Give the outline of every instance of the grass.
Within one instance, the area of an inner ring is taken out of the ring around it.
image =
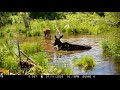
[[[46,68],[42,66],[39,65],[30,69],[30,72],[29,70],[27,74],[30,75],[28,74],[33,75],[72,75],[73,74],[70,68],[61,67],[57,67],[53,65],[51,65],[49,64],[48,68]]]
[[[93,58],[93,57],[88,56],[84,56],[80,59],[75,59],[74,61],[74,65],[78,67],[83,68],[84,71],[87,71],[93,69],[93,68],[96,64]]]
[[[113,57],[120,58],[120,32],[119,27],[118,29],[112,32],[107,35],[108,38],[102,42],[102,44],[103,52],[107,55],[109,55]],[[111,36],[112,36],[112,37],[111,38]]]
[[[42,52],[40,52],[36,54],[32,56],[32,57],[37,64],[43,67],[47,68],[48,66],[48,59],[47,59],[45,54]]]
[[[100,15],[94,14],[96,13],[90,14],[77,13],[75,14],[66,14],[66,19],[54,20],[44,20],[40,19],[32,20],[30,22],[31,30],[27,30],[25,27],[24,23],[23,22],[21,23],[13,23],[12,25],[8,24],[8,25],[2,27],[0,31],[0,37],[2,37],[6,36],[6,33],[8,33],[8,36],[12,36],[13,37],[17,34],[15,33],[20,33],[27,34],[27,36],[31,37],[34,36],[32,37],[36,36],[39,36],[43,34],[43,30],[46,28],[50,28],[52,33],[55,33],[57,29],[58,28],[61,32],[69,34],[71,33],[74,34],[85,34],[83,35],[87,34],[89,35],[93,34],[96,35],[105,33],[115,29],[116,27],[111,26],[106,20],[106,19],[108,20],[109,19],[107,15],[105,18],[98,16]],[[56,25],[57,27],[57,28],[55,27]],[[10,32],[10,35],[9,34]]]
[[[60,67],[61,70],[60,75],[73,75],[73,74],[72,70],[68,67]]]
[[[40,66],[37,66],[32,68],[26,73],[29,75],[49,75],[47,71],[44,67]]]
[[[27,32],[27,36],[32,37],[36,36],[40,36],[41,34],[40,30],[36,29],[37,30],[33,29],[35,30],[30,30]]]
[[[54,74],[61,75],[73,75],[74,74],[71,69],[67,64],[67,63],[62,62],[60,63],[61,62],[53,64],[54,69],[50,68],[52,69],[48,71],[55,72],[52,74],[56,75]]]
[[[19,61],[17,57],[13,54],[10,53],[13,53],[15,48],[14,47],[13,45],[10,45],[9,49],[8,46],[4,43],[5,44],[1,44],[0,47],[0,67],[3,68],[7,69],[14,73],[17,73],[19,71],[18,62]]]
[[[42,53],[44,52],[39,52],[41,53],[38,53],[32,56],[33,60],[37,63],[38,66],[33,68],[34,69],[29,70],[31,71],[27,73],[31,74],[30,73],[34,75],[35,74],[40,75],[38,74],[42,75],[40,74],[47,75],[69,75],[73,74],[70,68],[69,67],[65,67],[65,65],[62,65],[60,64],[56,66],[52,64],[51,65],[46,57],[46,54]]]
[[[42,51],[42,48],[40,44],[36,43],[26,42],[28,43],[25,43],[21,44],[21,50],[28,55],[31,55],[39,52]]]

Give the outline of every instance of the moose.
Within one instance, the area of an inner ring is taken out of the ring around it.
[[[55,39],[54,46],[58,46],[57,47],[58,52],[60,50],[65,50],[69,51],[78,50],[88,50],[92,48],[91,46],[85,46],[79,45],[71,44],[67,42],[63,42],[65,43],[61,42],[60,38],[61,39],[63,36],[62,34],[58,39],[55,34]]]
[[[45,39],[51,39],[51,34],[50,29],[46,28],[48,29],[43,30],[45,37]]]

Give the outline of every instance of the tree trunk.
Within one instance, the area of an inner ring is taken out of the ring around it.
[[[24,20],[25,27],[30,29],[30,22],[28,18],[29,17],[27,17],[25,12],[23,12],[23,22]]]
[[[31,29],[29,18],[27,17],[26,12],[23,12],[22,15],[23,15],[23,19],[25,26],[25,27],[27,31]],[[26,35],[27,37],[27,33],[26,31]]]

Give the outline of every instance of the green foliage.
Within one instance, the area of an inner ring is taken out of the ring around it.
[[[103,52],[106,53],[107,55],[110,55],[115,57],[120,57],[120,30],[118,29],[112,32],[112,33],[108,34],[108,38],[102,42],[102,48],[103,48]],[[111,36],[112,36],[112,37]],[[109,38],[109,39],[108,38]]]
[[[0,67],[7,69],[13,72],[13,73],[17,73],[18,69],[19,71],[18,63],[18,59],[13,53],[15,49],[14,45],[13,45],[9,42],[8,41],[9,47],[8,49],[8,46],[4,43],[0,44]]]
[[[106,33],[110,31],[115,29],[116,28],[116,24],[113,23],[116,23],[120,20],[118,19],[119,13],[107,12],[74,12],[76,13],[69,12],[65,13],[61,12],[50,12],[52,13],[44,12],[30,12],[29,15],[32,15],[38,18],[38,17],[42,17],[38,19],[31,19],[30,22],[31,30],[26,30],[23,23],[21,14],[19,12],[17,15],[13,15],[9,16],[14,20],[12,21],[18,21],[18,23],[12,23],[12,25],[6,25],[4,28],[3,26],[1,31],[0,29],[0,36],[3,37],[7,35],[8,36],[12,36],[14,37],[18,32],[27,34],[29,36],[41,36],[39,35],[43,34],[43,30],[46,28],[50,28],[50,29],[52,33],[56,32],[57,29],[58,28],[61,32],[69,34],[87,34],[94,34],[96,35]],[[55,19],[56,20],[51,20],[47,19],[47,15],[48,16],[52,18],[51,14],[52,15],[57,17],[58,14],[63,15],[65,15],[66,18],[60,19],[59,20]],[[101,17],[102,14],[106,15],[104,16],[106,17]],[[54,26],[57,26],[57,28],[56,27]]]
[[[72,70],[68,67],[60,67],[61,73],[60,71],[60,75],[72,75],[73,74]]]
[[[113,54],[113,52],[112,48],[114,48],[114,46],[113,42],[109,40],[106,40],[102,42],[102,47],[104,52],[110,55],[111,54]]]
[[[65,18],[64,13],[58,12],[30,12],[30,17],[34,19],[46,19],[44,20],[49,19],[49,20],[60,19]]]
[[[47,68],[48,64],[48,59],[47,59],[45,54],[42,52],[40,52],[36,54],[32,56],[32,57],[37,64],[43,67]]]
[[[2,67],[7,69],[15,73],[17,73],[20,69],[18,63],[19,63],[18,60],[19,62],[18,58],[17,58],[14,56],[8,56],[3,59],[5,59],[3,65],[2,63]]]
[[[32,68],[26,73],[29,75],[49,75],[47,71],[44,67],[40,66],[36,66]]]
[[[63,64],[62,62],[60,63],[61,62],[53,64],[53,68],[55,69],[50,68],[53,70],[48,70],[54,73],[52,74],[63,75],[73,75],[73,73],[71,69],[67,64],[67,63],[64,62]]]
[[[12,24],[12,18],[11,20],[10,16],[15,15],[18,13],[16,12],[0,12],[0,27],[5,25],[9,23],[10,24]]]
[[[48,68],[43,67],[39,65],[34,67],[29,70],[27,74],[30,75],[28,74],[33,75],[71,75],[74,73],[71,73],[71,69],[67,68],[63,67],[65,68],[61,67],[56,67],[53,65],[51,65],[49,64]]]
[[[94,59],[92,57],[88,56],[85,56],[80,59],[76,59],[74,60],[74,64],[75,66],[83,68],[84,70],[85,71],[93,69],[94,66],[96,65]]]
[[[21,50],[28,55],[34,54],[39,52],[42,51],[42,48],[40,44],[36,43],[26,42],[28,43],[23,43],[21,46]]]
[[[36,36],[40,36],[41,35],[40,30],[36,29],[38,30],[31,30],[27,32],[27,36],[32,37]]]

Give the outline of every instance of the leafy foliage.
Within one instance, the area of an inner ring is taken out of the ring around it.
[[[45,19],[46,20],[47,19],[52,20],[57,19],[61,19],[65,17],[63,13],[59,12],[30,12],[30,17],[34,19]]]
[[[41,45],[37,43],[33,43],[27,42],[28,43],[23,43],[21,46],[21,50],[28,55],[34,54],[39,52],[43,50],[42,49]]]
[[[74,61],[74,65],[82,68],[86,71],[89,70],[94,69],[92,68],[96,65],[94,59],[92,57],[88,56],[85,56],[80,59],[75,59]]]

